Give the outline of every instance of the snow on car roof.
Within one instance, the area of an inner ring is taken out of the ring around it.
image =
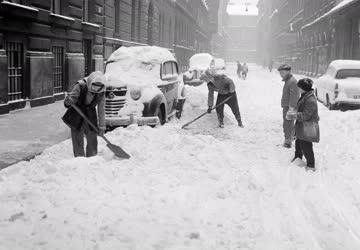
[[[213,58],[210,54],[206,53],[199,53],[192,56],[189,61],[190,67],[192,69],[196,68],[205,69],[209,68],[210,64],[210,63],[213,59]]]
[[[106,86],[120,87],[132,85],[140,87],[148,87],[155,86],[161,82],[160,75],[160,65],[166,61],[177,61],[168,49],[162,48],[155,46],[135,46],[133,47],[122,47],[117,50],[109,57],[107,66],[106,67],[105,75],[107,79]]]
[[[331,66],[338,70],[339,69],[347,68],[348,69],[360,69],[360,60],[335,60],[331,62],[330,65]]]

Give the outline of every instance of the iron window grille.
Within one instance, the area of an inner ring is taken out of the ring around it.
[[[24,98],[24,88],[23,84],[24,68],[24,47],[22,43],[14,42],[5,42],[5,48],[7,56],[8,66],[8,95],[9,101],[19,100]]]
[[[64,49],[63,47],[55,46],[52,48],[52,52],[54,56],[54,66],[53,70],[54,84],[54,94],[60,93],[64,91],[64,64],[65,58]]]
[[[83,50],[85,61],[85,76],[88,76],[92,71],[92,41],[89,39],[84,39],[83,42]]]

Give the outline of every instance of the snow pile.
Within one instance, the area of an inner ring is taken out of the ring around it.
[[[114,157],[102,141],[99,142],[99,155],[91,158],[72,158],[72,148],[69,140],[50,148],[30,162],[22,162],[0,172],[0,249],[105,249],[168,249],[172,250],[189,249],[199,250],[252,249],[296,250],[309,249],[360,249],[360,194],[360,158],[357,150],[360,146],[360,111],[348,112],[329,111],[319,104],[321,136],[321,142],[314,145],[318,172],[306,172],[302,167],[304,162],[289,164],[294,152],[277,146],[282,142],[282,114],[280,103],[282,88],[281,80],[278,74],[266,72],[250,64],[250,73],[246,81],[236,79],[236,64],[227,70],[235,82],[245,129],[240,129],[226,106],[225,129],[217,129],[217,118],[215,112],[204,117],[184,130],[179,129],[182,124],[206,111],[207,86],[186,87],[187,99],[183,120],[179,121],[175,119],[170,123],[155,129],[133,126],[118,129],[108,134],[110,141],[123,147],[133,157],[129,160],[120,160]]]
[[[221,58],[217,58],[214,60],[215,64],[215,68],[218,69],[222,69],[226,67],[225,60]]]
[[[190,61],[190,70],[204,70],[208,69],[213,58],[210,54],[206,53],[198,53],[200,54],[196,54],[191,57],[189,63]]]
[[[139,46],[135,47],[122,47],[115,51],[109,58],[105,74],[107,78],[107,86],[119,87],[128,86],[134,86],[142,88],[145,87],[155,87],[161,82],[160,75],[160,67],[163,62],[175,59],[169,50],[154,46]]]

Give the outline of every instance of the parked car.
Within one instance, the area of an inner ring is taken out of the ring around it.
[[[189,61],[189,70],[183,74],[183,80],[185,84],[194,86],[198,86],[202,84],[204,82],[200,80],[201,73],[202,75],[204,71],[210,67],[210,62],[214,59],[210,54],[206,53],[200,53],[192,56]]]
[[[179,76],[179,68],[176,60],[169,50],[163,48],[152,46],[138,46],[134,47],[121,47],[112,54],[106,64],[105,75],[107,79],[106,86],[106,97],[105,112],[106,123],[107,127],[125,126],[136,123],[140,125],[146,125],[155,126],[158,124],[164,124],[171,117],[175,115],[180,119],[185,101],[185,92],[184,85]]]
[[[319,101],[323,103],[331,110],[336,109],[346,110],[347,109],[360,108],[360,61],[354,60],[334,60],[329,66],[325,74],[318,79],[315,83],[316,87],[315,89],[315,93]]]

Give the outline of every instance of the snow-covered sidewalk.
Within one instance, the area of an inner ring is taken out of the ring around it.
[[[65,109],[62,101],[55,102],[57,103],[33,108],[26,108],[21,110],[17,110],[5,115],[0,115],[0,170],[10,165],[25,159],[31,158],[40,153],[46,148],[69,138],[70,134],[68,127],[62,122],[61,117],[65,111]]]
[[[154,129],[147,127],[133,127],[117,129],[109,134],[110,140],[120,145],[132,155],[131,160],[117,160],[101,141],[99,157],[72,159],[70,140],[63,142],[50,148],[30,162],[23,162],[0,171],[0,249],[177,249],[267,249],[281,250],[294,249],[360,249],[360,177],[358,149],[360,145],[360,111],[345,112],[329,111],[320,105],[321,127],[321,143],[315,145],[315,149],[318,171],[314,173],[305,171],[303,167],[289,164],[293,151],[278,146],[282,141],[280,97],[282,85],[277,73],[269,73],[252,65],[247,81],[236,80],[237,89],[245,130],[238,127],[228,108],[224,129],[217,128],[216,114],[212,113],[192,125],[186,130],[180,130],[181,125],[206,110],[206,87],[187,88],[188,100],[182,121],[174,120],[165,126]],[[235,68],[229,67],[229,71],[235,80]]]

